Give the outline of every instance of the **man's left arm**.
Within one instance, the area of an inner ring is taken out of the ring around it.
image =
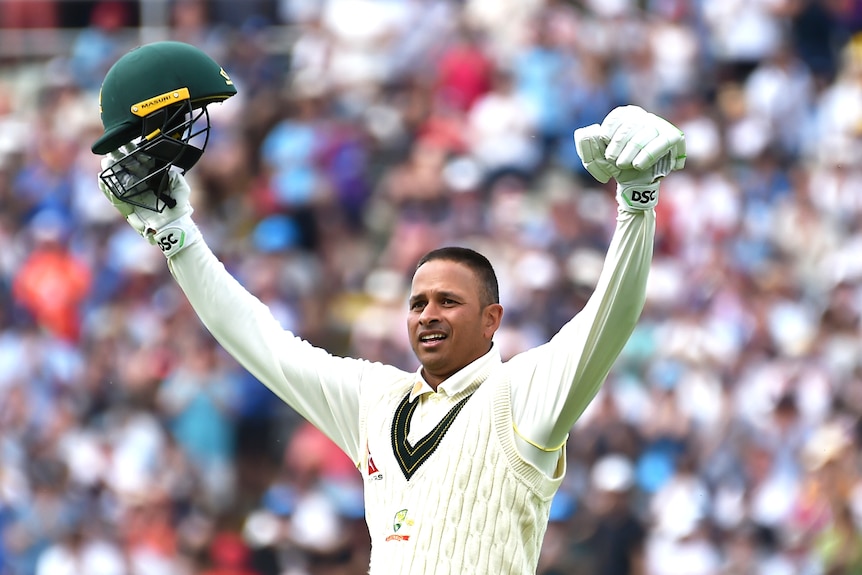
[[[665,120],[632,105],[613,110],[601,124],[576,130],[575,141],[579,155],[588,171],[603,184],[615,178],[618,207],[617,223],[596,288],[584,308],[547,343],[517,356],[510,361],[516,433],[528,443],[543,451],[555,451],[563,445],[572,426],[595,396],[635,327],[644,305],[647,281],[652,258],[655,229],[655,206],[658,201],[660,181],[668,174],[685,166],[685,146],[682,132]]]

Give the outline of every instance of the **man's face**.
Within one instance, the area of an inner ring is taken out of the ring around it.
[[[419,267],[413,278],[407,321],[411,345],[423,368],[423,375],[428,383],[433,387],[488,351],[494,333],[499,326],[502,315],[502,307],[498,304],[482,305],[480,283],[475,273],[464,264],[446,260],[432,260]]]

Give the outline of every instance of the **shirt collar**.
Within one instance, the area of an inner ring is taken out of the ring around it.
[[[489,371],[492,366],[502,362],[498,347],[494,345],[486,354],[475,360],[439,384],[436,392],[451,396],[455,395],[463,391],[483,375]],[[421,366],[416,372],[415,381],[409,397],[410,402],[422,395],[435,392],[433,388],[425,381],[422,375]]]

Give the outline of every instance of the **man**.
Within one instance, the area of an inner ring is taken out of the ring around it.
[[[366,518],[372,541],[370,574],[534,574],[552,500],[565,472],[565,443],[569,430],[596,393],[634,327],[643,306],[655,227],[655,211],[661,177],[684,166],[684,136],[667,121],[634,106],[615,108],[602,123],[575,131],[575,144],[586,169],[602,183],[617,179],[618,221],[599,282],[586,307],[546,344],[503,361],[492,340],[504,317],[494,272],[486,257],[466,248],[446,247],[427,254],[416,267],[407,309],[407,334],[421,366],[415,373],[359,359],[336,357],[283,329],[266,307],[231,277],[209,248],[191,218],[190,190],[181,173],[197,153],[185,149],[171,157],[165,150],[192,145],[191,126],[178,128],[174,106],[188,119],[205,102],[225,100],[233,89],[193,77],[206,67],[219,68],[205,56],[165,42],[140,48],[133,58],[117,62],[102,87],[104,133],[92,151],[105,155],[98,185],[139,234],[163,249],[170,271],[209,331],[243,366],[350,455],[365,481]],[[150,78],[166,57],[177,74],[167,80],[161,74],[145,94],[127,95],[129,77]],[[162,114],[155,122],[140,110]],[[170,157],[183,158],[172,169]]]

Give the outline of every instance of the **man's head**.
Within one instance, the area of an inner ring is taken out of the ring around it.
[[[407,322],[411,345],[423,368],[423,375],[428,383],[434,387],[471,362],[488,352],[494,334],[500,325],[503,309],[499,302],[499,291],[496,275],[488,259],[471,249],[457,247],[446,247],[428,253],[419,262],[413,278]]]

